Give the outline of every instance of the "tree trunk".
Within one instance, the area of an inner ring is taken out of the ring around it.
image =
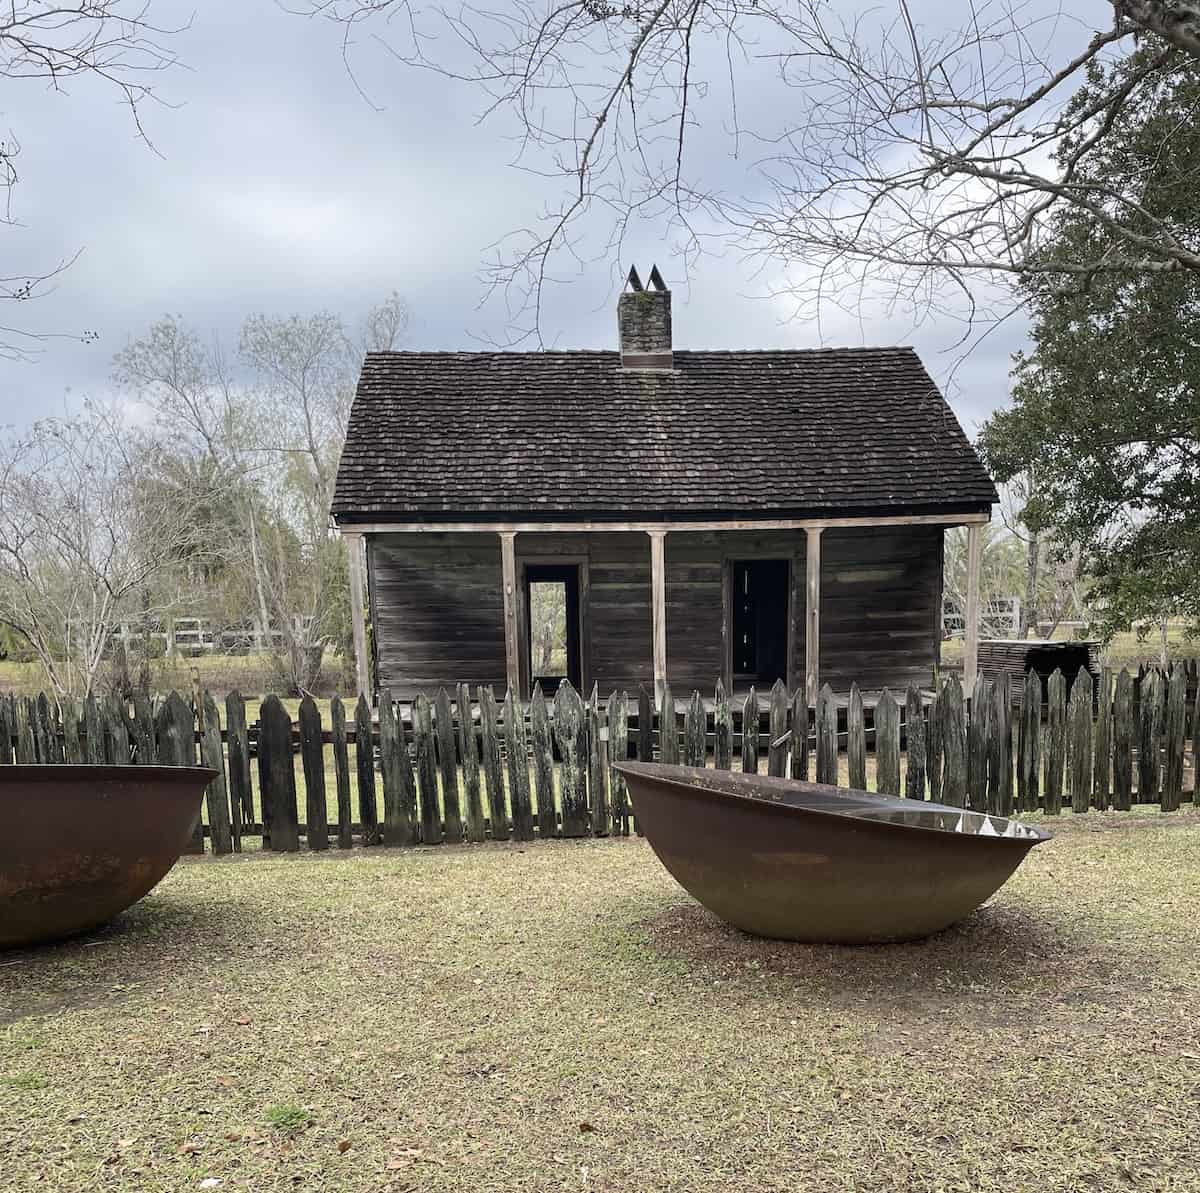
[[[258,548],[255,513],[251,504],[247,503],[247,516],[252,564],[260,622],[259,631],[259,649],[270,651],[273,645],[270,638],[270,621],[262,578],[262,568]]]

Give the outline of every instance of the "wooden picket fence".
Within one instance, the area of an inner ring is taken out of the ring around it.
[[[1045,684],[1030,672],[1018,703],[1007,679],[979,679],[968,699],[954,676],[932,693],[909,687],[902,704],[886,689],[870,708],[855,685],[844,703],[826,685],[813,709],[778,682],[763,702],[752,689],[746,700],[730,701],[719,681],[711,703],[696,692],[681,706],[667,688],[657,705],[645,688],[585,700],[566,682],[549,701],[538,690],[528,703],[464,685],[400,705],[383,692],[377,713],[360,697],[350,719],[340,698],[331,700],[328,727],[312,697],[303,699],[295,725],[277,696],[265,697],[252,724],[236,691],[224,701],[224,718],[208,692],[189,703],[175,691],[159,700],[0,698],[0,763],[205,764],[219,773],[206,792],[206,824],[198,826],[192,850],[202,852],[206,835],[215,854],[241,850],[247,836],[276,851],[337,847],[619,835],[638,830],[625,785],[610,763],[625,757],[756,772],[868,789],[872,757],[876,791],[997,814],[1130,809],[1136,802],[1174,811],[1189,796],[1184,777],[1200,757],[1196,662],[1178,664],[1169,672],[1079,674],[1069,693],[1060,671]]]

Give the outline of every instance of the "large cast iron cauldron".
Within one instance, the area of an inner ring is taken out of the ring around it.
[[[811,942],[864,943],[916,939],[940,930],[967,916],[1002,885],[1032,848],[1049,835],[1018,822],[946,806],[779,778],[649,763],[621,762],[615,768],[625,777],[640,824],[661,862],[688,892],[725,921],[755,935]]]
[[[102,924],[146,895],[176,862],[188,842],[199,817],[202,794],[216,772],[204,767],[73,765],[0,765],[0,948],[21,946],[81,933]]]

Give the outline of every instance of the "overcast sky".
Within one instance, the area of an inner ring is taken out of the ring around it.
[[[480,266],[495,240],[535,219],[547,197],[539,181],[508,166],[512,150],[502,125],[475,123],[480,97],[462,84],[402,70],[381,54],[363,53],[361,77],[379,111],[365,101],[343,68],[335,29],[289,15],[271,3],[186,5],[156,1],[159,22],[193,22],[172,44],[186,66],[159,79],[158,90],[172,106],[147,106],[143,116],[157,154],[140,141],[118,98],[95,82],[77,81],[66,94],[40,91],[38,84],[5,83],[0,119],[21,141],[21,182],[12,199],[19,229],[0,229],[7,266],[32,269],[82,251],[49,296],[20,308],[24,325],[46,331],[97,331],[97,343],[51,340],[33,364],[0,362],[0,423],[21,424],[87,395],[107,395],[112,354],[164,312],[176,313],[234,346],[246,314],[338,311],[351,323],[394,288],[405,297],[413,314],[406,347],[467,350],[504,334],[504,311],[495,304],[481,308]],[[764,281],[734,254],[705,257],[684,286],[659,227],[634,227],[622,262],[591,266],[558,292],[544,331],[560,347],[614,347],[614,275],[635,263],[644,271],[656,260],[675,290],[675,336],[678,347],[808,347],[823,344],[914,343],[948,393],[969,434],[1007,394],[1008,356],[1024,337],[1024,326],[1010,320],[949,377],[960,328],[945,320],[912,330],[907,321],[859,325],[832,311],[821,322],[789,320],[787,306],[764,295]]]

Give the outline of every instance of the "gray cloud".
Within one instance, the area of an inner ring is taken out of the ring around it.
[[[127,112],[100,84],[80,81],[67,96],[8,84],[8,108],[0,114],[22,140],[22,182],[14,198],[22,228],[1,231],[7,260],[33,267],[84,251],[48,297],[21,309],[26,326],[55,331],[98,331],[97,344],[52,340],[34,365],[0,362],[0,422],[22,423],[81,395],[106,393],[112,354],[164,312],[175,312],[233,345],[246,313],[335,310],[352,322],[394,288],[413,308],[409,345],[424,348],[469,348],[504,335],[503,304],[481,307],[480,268],[491,244],[537,218],[548,196],[542,181],[509,167],[513,147],[500,126],[474,123],[479,96],[436,75],[404,71],[381,54],[363,56],[363,80],[380,112],[365,102],[342,67],[335,30],[267,6],[212,4],[201,7],[177,47],[186,67],[160,79],[160,92],[173,106],[148,106],[144,116],[159,157],[137,139]],[[676,336],[681,346],[800,347],[822,342],[816,325],[789,319],[786,304],[768,297],[752,265],[729,253],[702,258],[689,284],[676,286]],[[558,346],[610,346],[614,340],[614,279],[627,264],[658,262],[670,278],[677,275],[660,226],[632,228],[620,263],[597,263],[556,289],[546,335]],[[1015,321],[968,358],[954,375],[951,397],[969,432],[1006,396],[1008,355],[1022,340],[1025,328]],[[957,353],[947,351],[960,330],[949,321],[932,321],[914,331],[905,324],[871,320],[861,326],[836,316],[824,324],[826,342],[914,342],[939,380],[946,381]],[[189,5],[155,4],[164,24],[191,16]],[[744,171],[720,158],[714,173]],[[716,133],[699,147],[721,154]],[[741,96],[746,111],[764,97]]]

